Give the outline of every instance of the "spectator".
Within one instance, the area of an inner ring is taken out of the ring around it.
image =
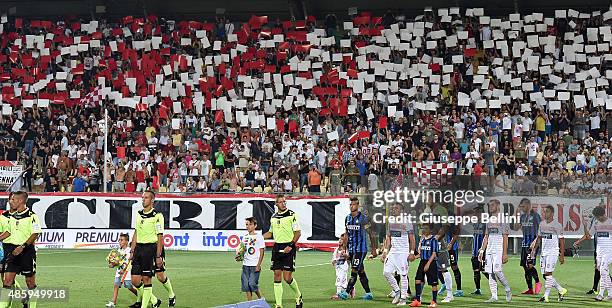
[[[72,184],[73,192],[84,192],[87,187],[87,176],[84,174],[79,173],[76,177],[74,177]]]
[[[321,192],[320,188],[322,179],[322,175],[320,171],[318,170],[316,166],[312,165],[311,168],[310,172],[308,174],[308,189],[309,193],[312,193],[317,194]]]

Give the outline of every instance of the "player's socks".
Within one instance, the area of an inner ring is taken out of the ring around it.
[[[9,300],[8,296],[4,297],[3,295],[2,300],[0,300],[0,308],[9,308],[11,304],[11,303]],[[4,286],[2,292],[10,292],[11,288],[12,289],[14,288],[11,286]]]
[[[141,303],[142,303],[143,294],[144,288],[144,283],[140,283],[142,284],[138,287],[136,287],[137,291],[137,298],[136,302]]]
[[[504,287],[505,291],[510,291],[510,286],[508,281],[505,277],[504,273],[501,271],[496,273],[495,272],[496,277],[497,277]]]
[[[481,276],[480,271],[474,271],[474,280],[477,291],[481,289]]]
[[[27,301],[28,305],[28,308],[36,308],[37,306],[37,299],[31,299]],[[34,287],[28,290],[31,290],[33,292],[37,287],[35,284]]]
[[[399,291],[400,291],[398,284],[398,283],[395,278],[391,272],[384,272],[383,274],[387,280],[396,296]]]
[[[452,278],[450,272],[447,271],[443,273],[443,275],[445,283],[447,295],[448,297],[452,297],[453,295],[453,291]]]
[[[559,291],[559,292],[563,290],[563,288],[553,276],[552,275],[550,276],[553,282],[553,287]]]
[[[537,270],[535,267],[531,267],[533,268],[530,268],[530,270],[532,274],[532,276],[536,284],[540,283],[540,280],[538,275]]]
[[[497,300],[498,296],[497,295],[497,281],[494,274],[491,274],[490,276],[489,283],[491,294],[491,299],[493,299]]]
[[[416,292],[415,299],[419,301],[420,301],[421,297],[422,287],[423,289],[423,284],[421,283],[417,283],[415,284]]]
[[[282,306],[283,291],[283,287],[282,282],[274,282],[274,287],[275,301],[277,306],[280,307]]]
[[[401,298],[406,299],[408,295],[409,291],[409,283],[407,275],[401,275],[400,282],[401,286],[400,291],[401,289]]]
[[[453,269],[453,272],[456,284],[456,290],[462,290],[461,273],[459,268],[455,269],[457,270]]]
[[[148,307],[149,303],[155,303],[151,301],[152,297],[152,285],[150,284],[148,284],[143,286],[142,297],[142,307]]]
[[[432,290],[432,300],[433,302],[437,302],[437,297],[438,293],[437,290]]]
[[[168,294],[168,297],[171,298],[175,297],[175,293],[174,293],[172,285],[170,280],[167,276],[166,278],[166,281],[162,283],[163,287],[167,290]]]
[[[525,280],[529,290],[533,290],[532,272],[530,268],[524,267],[523,266]]]
[[[598,288],[601,276],[599,269],[595,269],[595,271],[593,281],[593,285],[592,290],[597,290]]]
[[[369,285],[369,281],[365,272],[366,271],[362,271],[358,273],[360,282],[362,285],[365,291],[365,293],[371,293]]]
[[[296,299],[299,299],[302,295],[301,291],[300,290],[297,282],[295,278],[293,278],[291,283],[289,283],[289,286],[293,291],[296,296]]]
[[[612,280],[609,274],[609,270],[607,267],[603,269],[605,270],[600,270],[601,280],[601,281],[600,285],[603,286],[603,289],[608,291],[608,296],[611,296],[612,294]]]
[[[552,276],[545,276],[545,288],[544,297],[547,298],[548,298],[552,287],[553,287],[554,284]]]
[[[351,276],[348,282],[346,290],[346,291],[349,295],[353,290],[357,280],[357,276],[358,276],[356,272],[351,272]]]

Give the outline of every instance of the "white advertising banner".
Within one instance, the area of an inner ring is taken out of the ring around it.
[[[221,195],[201,195],[179,196],[159,194],[155,201],[155,209],[164,216],[165,224],[164,243],[168,249],[203,250],[224,250],[233,249],[241,236],[246,233],[245,218],[254,217],[258,222],[258,230],[268,230],[271,217],[275,210],[275,197],[270,195],[245,194]],[[141,196],[120,194],[85,194],[62,193],[58,194],[31,194],[28,200],[28,206],[38,215],[45,233],[41,237],[38,244],[39,248],[109,248],[116,245],[120,232],[132,234],[138,210],[142,209]],[[287,207],[296,213],[301,227],[301,237],[299,243],[301,247],[327,248],[337,243],[337,238],[345,231],[344,220],[349,213],[349,199],[345,197],[325,198],[308,197],[293,198],[287,197]],[[6,195],[0,195],[0,209],[7,209]]]

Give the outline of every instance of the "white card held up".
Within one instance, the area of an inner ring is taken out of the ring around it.
[[[337,140],[339,139],[339,135],[337,131],[333,131],[328,133],[327,132],[327,137],[328,141],[332,141]]]
[[[172,129],[178,129],[176,130],[180,129],[181,123],[181,119],[173,118],[172,121]]]
[[[38,107],[45,108],[49,107],[50,100],[48,99],[38,99],[37,101],[37,105]]]
[[[461,106],[469,106],[470,102],[470,98],[469,95],[462,92],[459,92],[458,95],[458,105]]]
[[[549,101],[548,104],[549,110],[553,111],[556,110],[561,110],[561,101]]]
[[[562,101],[568,101],[570,98],[570,93],[568,92],[558,92],[557,94],[557,98]]]
[[[16,120],[12,127],[12,130],[16,132],[20,132],[19,131],[22,127],[24,123],[22,121],[18,120]]]
[[[276,130],[276,122],[275,118],[267,118],[266,121],[266,128],[269,130]]]
[[[369,107],[365,109],[366,115],[368,119],[369,120],[374,118],[374,115],[371,107]]]

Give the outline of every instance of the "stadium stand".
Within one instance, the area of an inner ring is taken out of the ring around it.
[[[401,176],[425,177],[432,174],[494,175],[496,191],[536,191],[554,194],[600,193],[612,191],[612,98],[609,83],[612,78],[611,30],[612,11],[583,13],[573,10],[557,10],[554,17],[539,13],[490,17],[481,9],[452,9],[428,10],[416,17],[388,13],[381,17],[362,12],[343,22],[331,14],[319,22],[313,16],[297,21],[271,20],[265,16],[254,16],[240,24],[221,19],[214,23],[170,20],[155,16],[140,17],[126,16],[120,20],[29,20],[3,17],[0,54],[3,107],[0,128],[0,159],[19,161],[26,167],[25,184],[30,191],[102,191],[105,139],[98,126],[107,108],[109,116],[109,191],[130,192],[151,188],[163,192],[251,191],[322,192],[335,194],[376,190]]]

